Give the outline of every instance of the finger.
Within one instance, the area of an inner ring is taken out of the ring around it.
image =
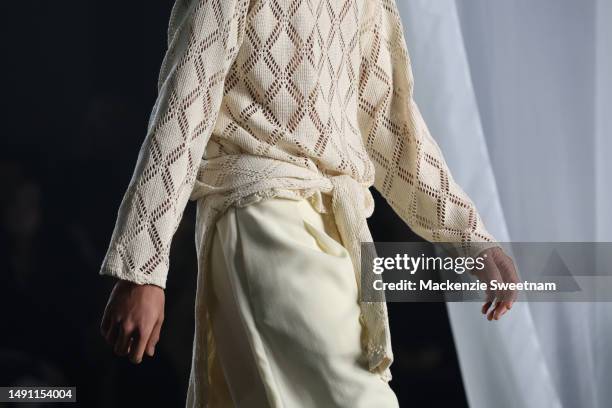
[[[494,302],[495,298],[495,294],[492,290],[488,289],[486,289],[485,292],[485,302],[491,304]]]
[[[496,302],[494,306],[489,312],[487,316],[487,320],[490,321],[492,321],[494,317],[494,314],[496,310],[499,305],[499,302]]]
[[[495,310],[493,318],[495,319],[493,320],[499,320],[506,312],[506,307],[504,302],[501,302]]]
[[[515,301],[515,299],[508,299],[510,300],[506,300],[503,302],[506,308],[509,310],[511,309]]]
[[[495,299],[495,295],[489,288],[485,289],[485,302],[482,307],[481,312],[482,314],[486,315],[493,302]]]
[[[111,323],[107,333],[106,333],[105,337],[106,341],[109,345],[114,346],[115,343],[119,332],[119,328],[120,322],[112,322],[112,320],[111,319]]]
[[[130,352],[130,361],[135,364],[138,364],[142,361],[144,353],[152,333],[152,328],[143,327],[139,328],[134,338],[133,346]]]
[[[156,324],[153,329],[147,345],[146,351],[148,355],[152,357],[154,355],[155,351],[156,344],[157,344],[159,340],[162,323],[161,319]]]
[[[484,303],[481,309],[481,313],[485,315],[487,314],[487,312],[492,304],[492,301],[488,301]]]
[[[127,325],[121,323],[118,337],[115,343],[115,352],[117,355],[124,356],[128,354],[130,348],[130,344],[133,330],[130,326],[125,326]]]

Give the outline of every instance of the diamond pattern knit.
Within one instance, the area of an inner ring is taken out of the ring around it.
[[[354,260],[358,282],[360,259],[358,242],[372,240],[365,220],[374,209],[369,187],[373,185],[414,232],[432,242],[456,242],[470,252],[494,245],[495,240],[486,230],[470,198],[456,184],[413,99],[413,79],[408,52],[396,0],[177,0],[172,11],[168,32],[168,48],[159,75],[159,95],[150,118],[149,127],[130,182],[118,212],[116,225],[100,273],[139,283],[165,287],[168,270],[170,245],[188,199],[197,200],[196,237],[199,265],[195,312],[196,324],[187,407],[214,405],[215,394],[208,377],[216,362],[207,309],[206,261],[215,220],[231,205],[244,206],[269,197],[308,198],[320,212],[334,212],[344,243]],[[392,356],[384,298],[380,301],[362,305],[362,319],[365,330],[364,350],[368,355],[371,369],[389,381]],[[332,195],[331,205],[322,195]]]

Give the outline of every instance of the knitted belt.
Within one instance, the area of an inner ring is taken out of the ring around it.
[[[214,199],[221,211],[231,205],[240,207],[248,205],[267,197],[282,196],[290,198],[293,193],[295,197],[308,197],[312,199],[313,207],[319,212],[325,213],[331,211],[334,216],[340,236],[353,264],[360,298],[361,320],[366,335],[362,337],[362,347],[367,355],[370,371],[379,373],[387,382],[391,379],[389,367],[393,360],[386,304],[383,292],[378,291],[372,292],[376,301],[363,302],[361,286],[361,261],[362,255],[368,259],[376,255],[373,244],[362,247],[360,243],[373,241],[366,219],[372,215],[374,208],[374,201],[369,188],[373,183],[372,179],[361,182],[346,174],[328,176],[321,173],[313,162],[306,159],[307,167],[266,157],[244,154],[228,155],[202,161],[190,199]],[[331,209],[327,207],[320,193],[331,194]]]

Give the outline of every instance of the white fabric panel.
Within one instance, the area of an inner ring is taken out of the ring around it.
[[[585,241],[609,238],[611,228],[609,207],[612,184],[607,179],[611,173],[607,158],[611,151],[609,125],[612,90],[610,86],[610,2],[597,0],[580,1],[558,0],[496,2],[478,1],[458,2],[472,76],[477,79],[476,93],[502,201],[513,240]],[[612,361],[612,349],[605,346],[611,335],[612,307],[606,303],[556,304],[532,303],[530,307],[550,373],[563,406],[610,407],[612,402],[609,389]],[[523,368],[526,375],[531,365]]]
[[[491,231],[501,240],[510,240],[500,202],[508,213],[511,236],[514,240],[554,239],[563,231],[574,239],[576,230],[584,237],[593,230],[593,220],[575,228],[573,220],[560,228],[554,221],[545,224],[537,220],[550,220],[550,207],[562,214],[576,214],[589,208],[588,200],[567,200],[564,190],[556,188],[566,180],[576,180],[578,193],[584,195],[593,182],[577,183],[580,176],[572,173],[571,158],[589,167],[584,155],[593,154],[592,140],[577,147],[554,144],[552,156],[548,147],[555,143],[555,134],[576,135],[581,128],[592,129],[592,101],[588,100],[583,79],[572,91],[558,84],[569,81],[571,70],[562,68],[558,79],[535,74],[528,66],[541,66],[541,75],[560,63],[565,56],[562,47],[556,46],[543,53],[537,53],[542,45],[535,41],[522,48],[522,43],[530,38],[529,32],[519,38],[516,27],[532,23],[541,38],[561,31],[556,28],[539,27],[537,17],[521,15],[531,12],[526,2],[496,4],[481,2],[459,4],[463,27],[454,1],[429,2],[424,0],[401,3],[407,38],[413,59],[416,98],[456,177],[475,201]],[[560,360],[558,344],[549,341],[548,334],[559,333],[566,322],[563,313],[556,313],[557,305],[520,303],[501,323],[485,322],[472,305],[449,304],[450,315],[469,401],[472,407],[509,406],[555,407],[589,400],[592,387],[569,386],[576,376],[560,374],[555,359]],[[573,92],[583,97],[574,118],[560,108],[559,99]],[[570,341],[584,342],[584,333],[591,333],[585,322]],[[567,358],[578,364],[585,361],[587,351],[568,354]],[[568,23],[566,14],[558,11],[554,16],[559,24],[580,27],[578,23]],[[558,157],[565,158],[566,165],[559,166]],[[549,4],[540,7],[542,13],[553,6]],[[556,176],[556,167],[562,167],[563,174]],[[500,182],[497,192],[494,171]],[[562,305],[579,310],[580,305]],[[534,151],[527,151],[526,146],[534,145]],[[540,86],[528,83],[529,78]],[[463,30],[468,38],[464,43]]]
[[[596,225],[598,241],[612,241],[612,188],[612,131],[612,0],[597,0],[596,17],[596,82],[595,86],[596,98],[596,144],[595,148],[596,158],[596,207],[597,221]]]
[[[513,241],[579,241],[594,239],[593,201],[587,197],[593,197],[594,107],[594,1],[552,0],[518,0],[499,2],[477,0],[468,2],[457,2],[469,62],[489,151],[510,233]]]
[[[526,241],[612,241],[612,161],[608,158],[612,152],[612,0],[539,0],[488,1],[413,0],[401,4],[415,75],[416,98],[457,179],[474,199],[491,231],[501,240]],[[519,406],[612,407],[612,348],[608,346],[612,335],[612,303],[555,304],[551,303],[522,303],[511,312],[506,321],[484,324],[468,305],[448,305],[469,401],[472,407]]]
[[[612,242],[612,184],[612,36],[612,0],[596,0],[596,47],[595,51],[596,77],[595,89],[596,95],[596,140],[595,144],[596,166],[596,189],[595,193],[596,205],[596,241]],[[593,305],[593,312],[590,318],[593,328],[592,332],[593,354],[594,365],[593,370],[593,381],[597,384],[596,395],[598,407],[612,406],[612,388],[609,383],[612,376],[612,348],[610,344],[612,337],[612,304],[600,303]]]

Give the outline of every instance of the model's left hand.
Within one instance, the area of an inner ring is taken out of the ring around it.
[[[501,247],[494,247],[485,250],[479,255],[484,257],[485,267],[481,270],[473,270],[472,273],[480,280],[488,284],[493,280],[505,283],[518,283],[519,281],[516,269],[513,260],[505,253]],[[499,320],[505,313],[511,309],[517,296],[516,290],[495,291],[489,290],[486,291],[486,299],[481,309],[482,314],[486,315],[488,320]]]

